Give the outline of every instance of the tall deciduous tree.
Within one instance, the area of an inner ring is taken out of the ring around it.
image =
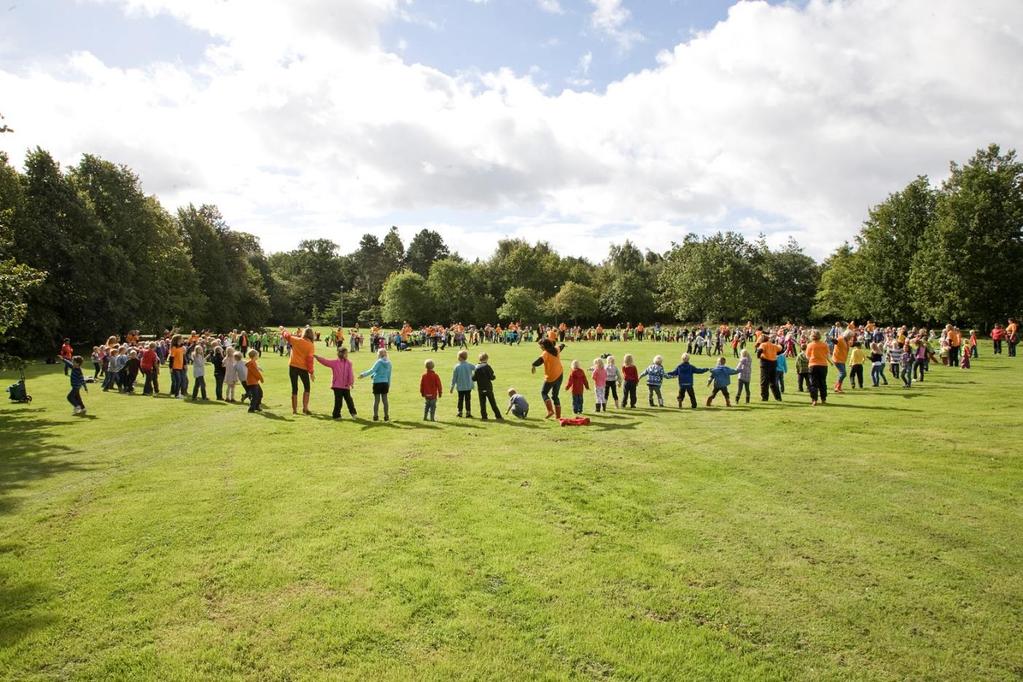
[[[433,303],[426,281],[421,275],[408,271],[391,274],[385,282],[381,296],[381,314],[384,322],[394,324],[407,321],[413,324],[422,324],[428,322],[433,315]]]
[[[595,291],[591,288],[575,282],[569,281],[564,284],[557,293],[547,303],[547,312],[557,320],[561,321],[582,322],[589,322],[596,321],[599,313],[599,303]]]
[[[514,287],[505,292],[503,304],[497,310],[497,314],[500,320],[507,322],[516,321],[528,324],[534,324],[543,320],[544,316],[542,295],[538,291],[522,287]]]
[[[667,254],[659,282],[664,294],[661,300],[661,309],[679,320],[692,321],[738,320],[756,316],[760,306],[760,297],[763,286],[762,277],[761,254],[757,247],[737,233],[729,232],[702,239],[690,234]]]
[[[430,268],[435,261],[447,258],[452,254],[439,233],[429,229],[421,229],[413,238],[409,245],[405,255],[405,264],[412,271],[424,277],[428,276]]]
[[[1018,162],[1014,150],[1003,154],[996,144],[980,151],[964,166],[952,164],[950,177],[943,184],[935,208],[935,217],[925,230],[920,248],[914,259],[909,282],[915,308],[929,320],[984,323],[1018,313],[1023,303],[1023,278],[1020,273],[1023,262],[1023,163]]]

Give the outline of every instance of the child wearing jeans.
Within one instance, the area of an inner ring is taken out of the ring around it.
[[[677,399],[679,409],[682,409],[684,398],[689,397],[691,409],[696,409],[697,405],[694,388],[694,375],[710,371],[706,368],[697,368],[690,364],[690,357],[688,353],[684,353],[681,357],[681,362],[675,369],[665,375],[667,378],[677,378],[679,382],[679,391]]]
[[[379,408],[381,403],[383,404],[384,418],[385,422],[389,421],[389,408],[388,397],[392,371],[392,367],[386,348],[380,348],[377,353],[377,359],[371,368],[360,374],[358,378],[372,377],[374,400],[374,421],[379,421]]]
[[[247,352],[249,360],[246,364],[246,383],[250,400],[248,412],[262,412],[261,404],[263,393],[261,385],[263,381],[263,377],[257,363],[258,353],[257,349],[252,349]]]
[[[730,378],[733,375],[738,374],[738,370],[728,367],[726,357],[719,357],[717,366],[710,370],[711,376],[714,386],[712,393],[707,399],[706,406],[710,408],[714,399],[719,392],[724,395],[726,403],[726,407],[731,407],[729,392]]]
[[[593,360],[593,366],[591,369],[591,377],[593,381],[596,407],[597,412],[606,411],[606,399],[605,390],[607,382],[607,371],[605,367],[604,359],[599,357]]]
[[[442,384],[438,374],[434,370],[435,365],[434,361],[427,359],[424,364],[425,371],[421,378],[420,387],[420,393],[424,400],[424,421],[435,421],[436,409],[438,399],[442,396]]]
[[[476,365],[472,374],[472,378],[476,385],[480,407],[482,421],[488,421],[487,407],[488,403],[498,421],[503,421],[503,417],[498,409],[494,395],[493,382],[496,378],[495,372],[489,364],[489,357],[487,353],[481,353],[478,357],[479,364]]]
[[[654,398],[656,394],[657,400],[657,404],[660,408],[664,406],[661,388],[665,374],[662,356],[658,355],[653,358],[652,364],[647,367],[639,377],[640,379],[647,377],[649,407],[655,407]]]
[[[914,363],[912,346],[909,340],[907,340],[901,351],[901,376],[904,383],[904,388],[910,388],[912,384]]]
[[[853,388],[863,388],[863,366],[865,359],[865,354],[859,341],[852,343],[852,348],[849,354],[850,375],[850,383]]]
[[[571,370],[566,388],[572,395],[573,414],[581,415],[583,411],[583,397],[584,391],[589,389],[589,384],[578,360],[573,360],[571,364]]]
[[[805,392],[804,387],[808,390],[811,378],[809,363],[809,358],[806,353],[806,343],[801,343],[799,352],[796,357],[795,365],[797,374],[798,392]]]
[[[637,400],[637,388],[639,380],[639,374],[638,369],[635,365],[633,356],[630,354],[623,355],[623,362],[622,373],[624,378],[622,404],[623,407],[635,408]]]
[[[471,411],[471,400],[473,385],[473,375],[475,366],[467,362],[468,352],[462,349],[457,355],[458,361],[453,370],[450,390],[453,394],[457,389],[458,399],[458,417],[463,417],[463,407],[466,418],[472,418]]]
[[[86,415],[86,408],[79,393],[83,388],[88,391],[82,367],[84,361],[81,356],[76,355],[70,359],[60,356],[66,370],[70,373],[70,391],[67,396],[67,400],[73,407],[73,415]]]
[[[887,379],[884,371],[885,367],[883,354],[879,343],[875,342],[871,344],[871,352],[870,356],[871,366],[871,377],[873,387],[878,387],[883,380],[884,385],[888,385]]]
[[[528,415],[529,407],[528,403],[525,397],[520,394],[513,388],[508,389],[509,402],[506,414],[509,412],[519,419],[526,419]]]

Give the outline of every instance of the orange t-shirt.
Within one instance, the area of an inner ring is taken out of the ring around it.
[[[848,344],[843,337],[839,337],[836,341],[832,357],[833,362],[844,364],[847,359],[849,349]]]
[[[827,344],[821,341],[813,341],[806,346],[806,354],[809,360],[809,366],[827,366],[828,362],[828,348]]]
[[[544,351],[542,355],[545,379],[546,382],[553,382],[563,375],[563,366],[560,357]]]
[[[778,353],[782,351],[781,347],[774,343],[769,341],[766,341],[757,346],[761,353],[760,359],[768,361],[776,361]]]
[[[315,347],[313,342],[303,337],[292,335],[286,335],[285,337],[291,345],[292,349],[290,366],[313,372],[313,356],[315,352]]]
[[[181,346],[170,348],[171,366],[171,370],[182,370],[185,366],[184,355],[185,357],[185,348]]]
[[[961,337],[960,332],[952,331],[948,333],[947,337],[949,344],[953,347],[957,347],[961,346]]]

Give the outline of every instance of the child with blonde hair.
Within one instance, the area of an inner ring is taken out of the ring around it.
[[[528,403],[525,397],[520,394],[513,388],[508,388],[509,403],[505,413],[510,413],[520,419],[526,419],[528,415],[529,407]]]
[[[236,362],[236,357],[238,354],[228,349],[223,360],[223,365],[225,373],[224,378],[226,389],[226,401],[233,403],[235,394],[235,388],[238,382],[238,376]]]
[[[486,422],[489,418],[487,408],[488,402],[497,421],[503,421],[503,417],[498,408],[494,394],[493,383],[497,376],[489,363],[489,356],[485,352],[478,355],[478,362],[472,374],[472,378],[476,385],[480,406],[482,420]]]
[[[623,389],[622,406],[625,407],[635,408],[637,400],[637,388],[639,380],[639,374],[638,369],[635,365],[634,358],[631,354],[624,354],[623,359],[622,374],[624,378]]]
[[[616,361],[613,355],[607,355],[605,363],[606,376],[605,393],[605,412],[606,410],[606,397],[611,396],[617,409],[619,407],[618,384],[621,379],[621,373],[616,364]]]
[[[639,378],[647,377],[649,407],[655,407],[654,397],[656,394],[657,400],[657,406],[662,407],[664,406],[661,388],[665,374],[663,363],[663,359],[661,355],[656,355],[653,359],[652,364],[647,367],[639,376]]]
[[[729,394],[730,376],[738,374],[738,370],[728,367],[726,358],[722,356],[718,360],[717,366],[710,370],[714,387],[711,395],[707,398],[706,405],[709,408],[712,404],[714,399],[719,392],[724,395],[727,407],[731,407]]]
[[[581,415],[583,411],[583,397],[584,391],[589,389],[589,384],[578,360],[573,360],[571,364],[571,370],[566,388],[572,395],[573,414]]]
[[[593,381],[596,407],[597,412],[606,411],[606,400],[605,389],[607,381],[607,372],[603,358],[598,357],[594,359],[591,371],[591,377]]]
[[[392,371],[392,365],[388,357],[388,352],[384,347],[377,351],[377,361],[368,369],[360,374],[359,378],[372,377],[372,383],[374,399],[374,421],[379,421],[379,408],[381,403],[383,404],[384,418],[385,422],[389,421],[389,408],[388,397]]]
[[[457,389],[458,399],[458,417],[463,417],[463,406],[465,418],[472,418],[471,411],[471,397],[474,384],[473,377],[475,366],[467,361],[468,355],[467,350],[460,350],[457,356],[458,362],[453,370],[450,390],[453,394]]]
[[[250,400],[248,412],[262,412],[261,404],[263,395],[263,391],[260,384],[263,382],[263,377],[257,363],[258,351],[254,348],[248,351],[248,356],[249,360],[246,364],[246,385],[248,390]]]

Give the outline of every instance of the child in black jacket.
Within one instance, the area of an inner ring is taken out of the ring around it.
[[[475,382],[479,396],[481,415],[482,420],[488,420],[487,404],[488,400],[496,419],[503,422],[503,417],[497,406],[493,390],[493,382],[496,378],[493,370],[488,363],[488,353],[482,353],[479,357],[479,363],[477,364],[473,374],[473,381]]]

